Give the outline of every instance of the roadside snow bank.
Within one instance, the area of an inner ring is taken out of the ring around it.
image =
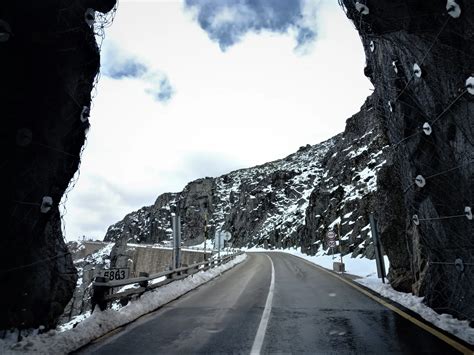
[[[199,272],[182,280],[179,280],[144,294],[140,298],[117,310],[111,309],[101,312],[97,310],[89,317],[78,324],[75,328],[60,332],[56,330],[52,330],[44,334],[25,337],[22,341],[13,343],[6,340],[0,340],[0,354],[23,354],[27,353],[42,354],[65,354],[75,350],[87,344],[93,340],[156,309],[220,275],[223,272],[244,261],[248,255],[243,254],[223,265],[204,272]]]
[[[471,328],[468,321],[461,321],[448,314],[439,314],[429,307],[422,303],[424,297],[418,297],[408,293],[399,292],[395,290],[388,284],[383,284],[380,279],[373,277],[369,277],[355,280],[357,282],[369,288],[383,296],[392,300],[417,313],[423,318],[429,322],[469,343],[474,345],[474,328]]]

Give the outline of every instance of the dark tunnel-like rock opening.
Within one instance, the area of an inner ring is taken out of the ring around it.
[[[54,327],[58,318],[72,295],[77,279],[76,272],[63,238],[59,205],[72,179],[80,165],[81,153],[89,126],[88,113],[91,102],[91,94],[100,66],[100,56],[95,30],[100,29],[92,24],[96,15],[105,20],[105,14],[114,8],[116,0],[56,0],[26,1],[6,0],[0,4],[0,54],[3,62],[0,67],[2,82],[1,87],[2,117],[0,165],[0,194],[2,198],[1,223],[2,227],[0,257],[0,283],[2,287],[0,302],[3,310],[0,314],[0,329],[20,328]]]
[[[382,241],[391,264],[389,279],[395,289],[424,296],[427,304],[439,312],[450,313],[464,319],[474,320],[474,271],[474,234],[471,207],[474,200],[474,129],[471,117],[474,107],[473,85],[474,29],[474,4],[468,1],[384,0],[338,0],[360,34],[367,60],[365,72],[375,86],[375,91],[358,113],[348,120],[345,132],[326,145],[321,167],[334,176],[340,188],[318,183],[309,199],[304,218],[305,224],[284,240],[282,231],[275,230],[264,242],[286,246],[298,246],[312,254],[323,242],[329,218],[321,218],[323,212],[334,218],[343,210],[340,204],[344,196],[343,182],[360,183],[333,152],[342,152],[372,131],[377,138],[370,141],[384,154],[385,162],[378,172],[377,189],[368,199],[349,203],[345,207],[365,216],[372,211],[377,211]],[[5,311],[0,314],[0,329],[54,327],[76,285],[76,272],[62,235],[60,205],[81,162],[81,152],[85,142],[92,93],[100,66],[100,52],[92,22],[114,9],[115,0],[48,0],[23,2],[7,0],[0,5],[1,105],[2,120],[0,160],[0,185],[2,229],[0,249],[0,303]],[[201,237],[206,214],[216,207],[214,181],[203,179],[186,188],[181,208],[188,211],[189,223],[183,232]],[[249,227],[245,214],[234,210],[222,225],[234,232],[236,246],[248,245],[258,233],[259,222]],[[108,240],[117,240],[123,237],[126,220],[108,231]],[[143,208],[148,216],[176,197],[169,194],[158,199],[155,208]],[[229,196],[243,206],[255,208],[255,201],[247,201],[248,193]],[[275,186],[284,184],[293,177],[279,172],[266,178],[275,180]],[[154,225],[143,240],[165,238],[166,234],[153,233]],[[191,213],[197,199],[203,202],[199,213]],[[264,208],[273,209],[272,201],[265,197]],[[290,198],[299,194],[288,187],[286,191]],[[362,231],[367,220],[356,227]],[[169,215],[158,216],[166,221]]]

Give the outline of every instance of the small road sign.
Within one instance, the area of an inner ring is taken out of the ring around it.
[[[336,233],[332,231],[328,231],[327,234],[327,240],[328,246],[332,248],[336,247]]]
[[[106,279],[111,281],[113,280],[117,280],[128,279],[129,277],[130,272],[129,268],[115,268],[111,269],[101,270],[99,276],[106,278]]]

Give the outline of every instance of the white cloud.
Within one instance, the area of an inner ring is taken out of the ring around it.
[[[101,73],[106,76],[115,80],[134,79],[141,80],[147,84],[146,93],[152,96],[155,101],[166,103],[171,99],[175,92],[166,74],[152,67],[136,57],[126,52],[115,43],[111,41],[106,41],[102,47],[101,58]]]

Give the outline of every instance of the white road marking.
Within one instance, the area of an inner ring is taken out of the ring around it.
[[[275,272],[273,263],[271,258],[267,255],[266,255],[270,261],[271,265],[272,272],[271,277],[271,282],[266,302],[265,306],[260,323],[258,329],[250,354],[257,355],[261,353],[261,351],[268,324],[269,319],[271,311],[274,292],[275,278]]]

